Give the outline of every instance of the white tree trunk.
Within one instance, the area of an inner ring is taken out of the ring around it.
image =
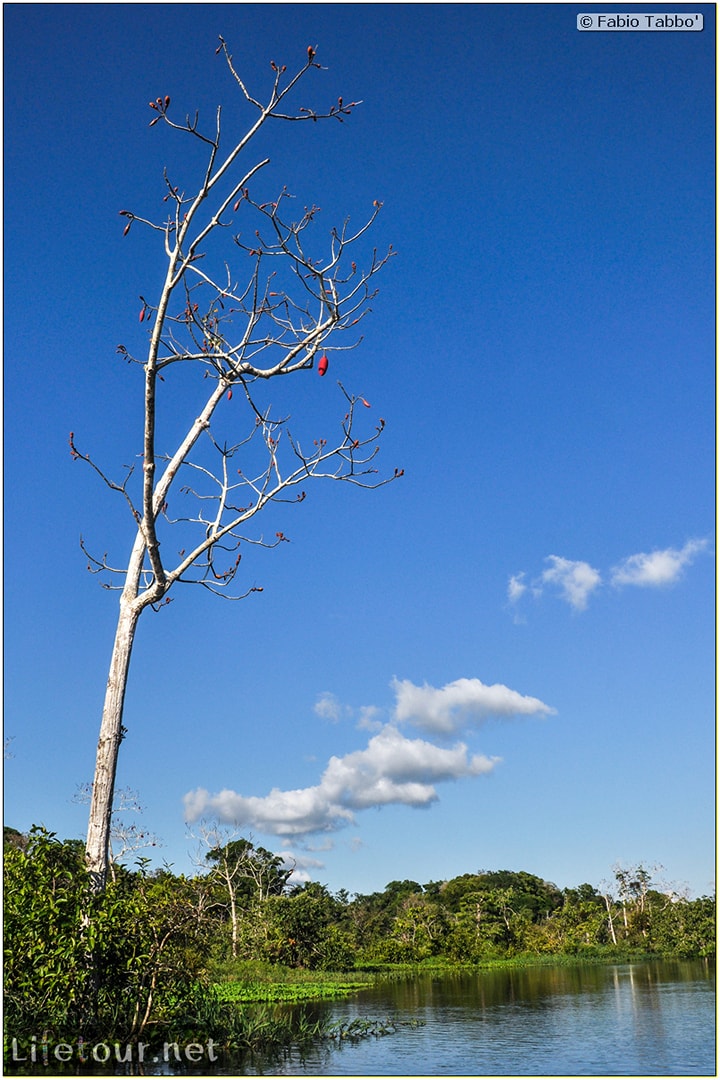
[[[611,899],[607,894],[603,897],[606,904],[608,919],[608,928],[614,945],[617,945],[617,941],[611,907]]]
[[[109,673],[99,737],[89,819],[86,852],[87,864],[93,879],[94,886],[98,891],[104,888],[107,874],[112,808],[119,746],[122,738],[122,722],[125,692],[134,636],[141,609],[136,603],[129,602],[123,597],[121,604]]]

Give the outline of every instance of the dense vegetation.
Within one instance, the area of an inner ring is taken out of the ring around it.
[[[241,1047],[288,1037],[276,1013],[250,1014],[237,1003],[339,993],[373,979],[373,973],[397,964],[484,964],[501,961],[539,962],[541,958],[616,959],[630,956],[705,957],[715,954],[715,900],[709,896],[692,901],[657,890],[645,868],[617,869],[612,893],[586,884],[565,890],[526,872],[480,871],[437,882],[393,881],[382,891],[366,895],[333,894],[318,882],[292,885],[279,857],[242,839],[209,850],[207,872],[188,877],[165,870],[148,871],[147,860],[138,859],[134,870],[116,864],[104,894],[91,891],[81,841],[59,841],[54,835],[36,827],[27,835],[5,829],[5,1039],[41,1033],[50,1038],[117,1039],[127,1044],[139,1039],[212,1038],[221,1046]]]

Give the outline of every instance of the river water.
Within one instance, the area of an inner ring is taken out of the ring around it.
[[[53,1070],[54,1061],[18,1064],[5,1075],[157,1075],[460,1076],[715,1076],[715,969],[707,960],[503,969],[386,981],[341,1001],[277,1007],[313,1021],[322,1018],[344,1026],[354,1021],[393,1021],[393,1033],[354,1040],[325,1039],[273,1055],[218,1057],[208,1045],[190,1044],[182,1058],[157,1056],[123,1065],[68,1065]],[[104,1061],[101,1046],[92,1050],[96,1060]]]
[[[278,1059],[238,1060],[215,1071],[227,1075],[408,1075],[412,1076],[477,1075],[505,1076],[716,1075],[714,966],[701,961],[492,970],[473,974],[418,978],[381,985],[342,1002],[313,1008],[326,1010],[336,1022],[348,1022],[357,1017],[425,1022],[422,1027],[400,1027],[394,1034],[363,1039],[353,1043],[322,1043],[302,1053],[290,1050]]]

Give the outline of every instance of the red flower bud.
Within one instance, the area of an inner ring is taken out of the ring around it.
[[[320,376],[324,376],[328,369],[328,357],[324,354],[319,360],[317,369]]]
[[[230,387],[227,392],[227,400],[232,400],[232,390]]]
[[[164,101],[164,105],[166,109],[169,107],[170,103],[171,100],[169,96],[166,96]]]
[[[364,398],[360,398],[360,400],[365,407],[370,408],[371,406],[369,402],[365,399]]]

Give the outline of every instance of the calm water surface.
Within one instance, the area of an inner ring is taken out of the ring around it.
[[[715,1076],[715,967],[702,961],[501,970],[437,977],[428,976],[382,984],[342,1001],[282,1007],[289,1011],[346,1023],[358,1018],[376,1021],[387,1018],[407,1024],[388,1036],[341,1042],[325,1040],[301,1051],[297,1048],[274,1056],[243,1056],[218,1060],[214,1065],[181,1066],[162,1062],[100,1068],[106,1075],[179,1075],[285,1075],[332,1076],[342,1075],[469,1076]],[[12,1070],[23,1075],[61,1075],[40,1063]],[[83,1075],[100,1075],[85,1065]],[[65,1065],[65,1075],[79,1070]],[[410,1027],[411,1021],[422,1021],[422,1026]]]
[[[401,1028],[394,1034],[347,1045],[322,1044],[302,1054],[292,1051],[275,1060],[239,1060],[218,1069],[219,1074],[317,1075],[715,1075],[715,977],[712,965],[699,961],[505,970],[410,980],[364,991],[354,999],[311,1008],[341,1022],[359,1017],[425,1021],[421,1028]]]

